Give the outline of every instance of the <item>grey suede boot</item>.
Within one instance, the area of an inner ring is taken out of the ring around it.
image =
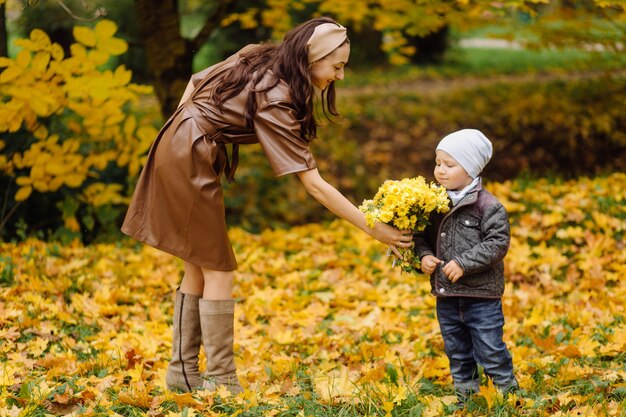
[[[184,294],[177,289],[174,310],[172,352],[172,358],[169,364],[166,376],[166,384],[170,390],[181,390],[187,392],[202,387],[202,379],[199,371],[198,358],[201,342],[201,331],[199,311],[199,304],[200,296]]]
[[[214,301],[201,299],[199,303],[202,332],[202,339],[207,359],[206,371],[203,376],[204,382],[202,388],[214,390],[224,385],[231,393],[235,395],[243,391],[236,374],[236,368],[234,362],[233,344],[234,340],[234,300],[220,300]]]

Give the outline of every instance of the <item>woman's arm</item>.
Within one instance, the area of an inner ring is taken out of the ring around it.
[[[376,223],[374,228],[368,227],[365,220],[365,215],[336,189],[325,181],[320,175],[317,169],[310,169],[312,170],[303,171],[296,173],[308,192],[318,201],[332,212],[375,238],[381,242],[390,246],[396,255],[401,256],[395,247],[407,247],[411,246],[412,238],[411,232],[404,233],[394,227],[381,223]]]

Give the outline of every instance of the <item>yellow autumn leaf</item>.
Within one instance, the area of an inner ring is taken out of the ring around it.
[[[14,385],[20,382],[21,378],[19,378],[20,373],[20,369],[9,361],[10,362],[4,362],[0,363],[0,386],[9,387]]]
[[[152,94],[154,91],[154,87],[149,85],[148,85],[129,84],[128,87],[130,91],[136,94]]]
[[[31,62],[32,71],[36,73],[44,73],[50,61],[50,54],[47,52],[37,52]]]
[[[0,83],[7,83],[12,81],[19,77],[22,73],[23,69],[16,65],[11,65],[6,68],[0,75]]]
[[[116,112],[116,113],[109,115],[106,119],[106,120],[105,124],[109,126],[116,126],[122,122],[126,117],[126,115],[121,112]]]
[[[399,386],[397,391],[394,396],[393,401],[394,403],[399,404],[407,398],[408,391],[406,386],[404,385],[400,385],[402,386]]]
[[[64,183],[69,187],[75,188],[80,186],[84,180],[85,179],[84,175],[75,174],[71,174],[69,175],[65,175],[63,178]]]
[[[65,154],[74,155],[79,150],[80,144],[80,140],[68,139],[63,142],[62,147],[62,152]],[[81,155],[78,160],[79,162],[83,159]]]
[[[19,201],[23,201],[25,200],[31,195],[32,191],[32,187],[30,186],[25,186],[19,188],[15,196],[15,200],[19,202]]]
[[[61,46],[57,43],[53,43],[51,47],[50,54],[53,60],[58,61],[62,61],[65,56],[65,52]]]
[[[336,375],[330,375],[332,376],[318,377],[315,380],[315,391],[325,402],[339,402],[348,401],[356,396],[355,394],[358,388],[354,382],[345,377]]]
[[[127,370],[127,375],[129,375],[130,376],[132,381],[138,382],[142,380],[143,373],[144,371],[144,367],[143,362],[137,362],[132,369]]]
[[[44,351],[48,348],[48,342],[46,339],[38,337],[33,341],[29,344],[29,348],[28,353],[34,357],[36,358],[42,355]]]
[[[91,61],[95,65],[97,66],[105,64],[109,59],[110,58],[110,54],[99,49],[93,49],[95,50],[90,50],[87,55],[87,59]]]
[[[385,417],[390,417],[392,416],[391,412],[394,408],[395,406],[394,402],[389,402],[385,401],[384,403],[383,401],[383,410],[386,412]]]
[[[48,129],[45,125],[41,124],[33,133],[33,135],[36,139],[40,140],[44,140],[49,137],[48,136],[49,132],[48,133]]]
[[[51,41],[48,35],[43,30],[39,29],[33,29],[30,34],[30,39],[36,47],[36,50],[40,50],[44,51],[48,50],[51,46]]]
[[[274,336],[274,340],[279,344],[284,345],[294,343],[296,340],[293,334],[293,331],[289,330],[284,330],[286,331],[281,331],[277,332]]]
[[[44,164],[43,163],[39,164],[35,163],[37,162],[32,160],[35,158],[30,158],[30,162],[32,166],[30,174],[31,179],[32,178],[34,183],[43,179],[45,176]],[[45,154],[44,157],[48,157],[49,159],[49,154]]]
[[[491,410],[496,402],[502,402],[503,396],[501,392],[496,388],[491,379],[488,379],[488,385],[479,387],[480,393],[485,399],[487,403],[489,411]]]
[[[119,396],[120,401],[123,403],[147,409],[150,407],[152,401],[152,397],[148,391],[143,383],[136,383],[132,384],[128,391],[120,393]]]
[[[119,184],[111,184],[95,183],[88,186],[84,191],[81,198],[90,205],[94,207],[98,207],[107,204],[118,204],[124,201],[121,192],[123,187]]]
[[[157,129],[151,126],[141,126],[137,131],[137,137],[141,140],[141,144],[139,152],[142,152],[148,149],[151,144],[154,140],[158,133]]]
[[[32,184],[32,180],[30,177],[26,177],[25,176],[21,177],[18,177],[16,180],[16,184],[22,186],[28,185]]]
[[[18,114],[14,114],[8,122],[8,131],[10,132],[14,132],[18,131],[21,127],[23,122],[24,122],[24,114],[20,113],[16,113]]]
[[[578,358],[582,356],[582,354],[580,350],[575,346],[571,344],[568,344],[558,350],[565,356],[571,358]]]
[[[580,341],[577,345],[577,346],[580,350],[581,353],[585,356],[590,357],[594,357],[595,355],[595,350],[599,348],[601,344],[597,341],[593,340],[590,338],[584,338],[586,339]]]
[[[26,50],[21,50],[18,54],[15,61],[18,66],[24,69],[28,67],[31,61],[31,56],[30,52]]]
[[[95,29],[95,34],[99,40],[110,38],[115,34],[118,28],[115,22],[107,19],[103,19],[96,24]]]
[[[100,100],[105,100],[111,96],[111,91],[110,86],[106,83],[102,82],[92,86],[90,90],[89,89],[89,94],[92,98]]]
[[[124,133],[127,137],[132,137],[134,134],[137,124],[137,123],[136,119],[134,115],[129,115],[126,119],[124,123],[123,129]]]
[[[74,43],[70,47],[71,56],[80,60],[85,60],[87,57],[87,51],[85,47],[83,45]]]
[[[64,164],[62,160],[57,161],[46,164],[44,168],[46,172],[52,175],[57,176],[61,175],[67,172],[68,167]]]
[[[131,80],[132,75],[132,71],[126,69],[124,65],[122,65],[117,68],[116,69],[114,73],[114,77],[118,86],[124,86],[128,84]]]
[[[76,40],[83,45],[89,47],[95,47],[97,38],[95,33],[92,29],[84,26],[75,26],[73,29],[73,35]]]
[[[97,46],[98,50],[108,54],[116,56],[124,53],[128,50],[128,46],[127,42],[121,39],[115,38],[108,38],[102,40],[98,42]]]
[[[422,414],[423,417],[440,417],[442,414],[443,405],[444,405],[440,399],[432,396],[428,396],[424,398],[427,405]]]
[[[531,311],[529,316],[524,319],[524,326],[529,326],[527,327],[536,326],[542,324],[545,320],[545,313],[543,309],[539,306],[535,306]]]
[[[33,96],[28,100],[28,104],[31,110],[38,116],[42,117],[46,117],[50,115],[52,109],[50,107],[45,101],[41,99],[41,97]]]
[[[38,179],[33,181],[33,188],[38,191],[41,192],[46,192],[50,191],[49,183],[49,178],[44,178],[46,179]]]
[[[51,179],[49,183],[49,187],[48,187],[50,191],[56,191],[61,187],[63,186],[63,178],[59,177],[54,177],[56,178]]]

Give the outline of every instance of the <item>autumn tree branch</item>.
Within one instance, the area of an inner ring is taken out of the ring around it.
[[[232,0],[223,0],[225,1],[220,1],[211,14],[207,18],[203,27],[202,28],[191,42],[195,50],[199,49],[208,40],[225,16],[233,12],[236,1]]]
[[[98,19],[107,15],[106,9],[100,7],[95,10],[93,14],[93,17],[89,18],[84,18],[74,14],[72,10],[61,0],[57,0],[57,3],[73,18],[80,21],[84,21],[89,22],[94,21]]]

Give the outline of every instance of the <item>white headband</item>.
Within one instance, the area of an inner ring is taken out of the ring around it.
[[[324,23],[317,26],[307,43],[308,51],[308,60],[310,64],[326,56],[342,44],[347,39],[346,28],[338,24],[332,23]]]

